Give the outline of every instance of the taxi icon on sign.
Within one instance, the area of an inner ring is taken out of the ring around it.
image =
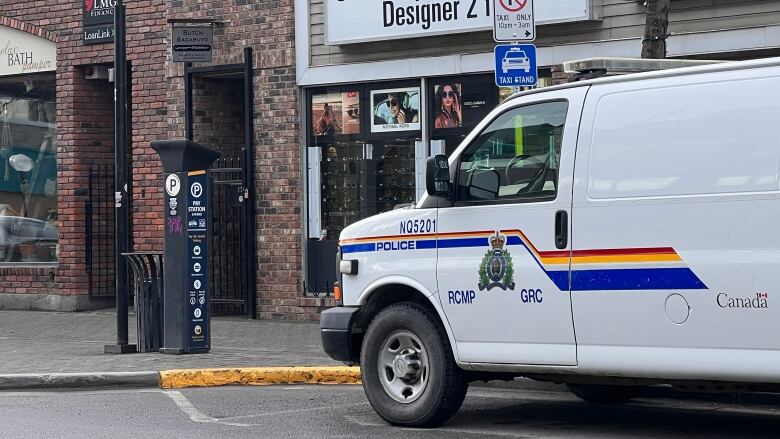
[[[502,60],[502,73],[507,74],[509,70],[522,70],[527,74],[531,68],[531,63],[530,59],[524,51],[517,48],[511,48],[504,56]]]

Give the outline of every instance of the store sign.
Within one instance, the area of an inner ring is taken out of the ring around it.
[[[325,0],[325,27],[326,43],[332,45],[459,33],[493,29],[493,0]],[[552,1],[537,2],[534,9],[535,20],[537,25],[591,20],[590,0],[556,0]]]
[[[0,26],[0,76],[33,73],[56,70],[56,44],[46,39],[11,28]]]
[[[113,42],[114,36],[114,8],[118,0],[83,0],[83,44],[93,44]]]
[[[172,34],[172,58],[173,62],[211,62],[213,50],[213,30],[211,26],[179,26],[173,27]]]

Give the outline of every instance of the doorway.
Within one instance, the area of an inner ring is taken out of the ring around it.
[[[254,206],[250,194],[254,193],[252,168],[254,153],[253,134],[251,49],[245,49],[245,63],[202,67],[187,67],[185,78],[186,135],[188,139],[211,147],[223,154],[214,164],[210,173],[211,219],[212,223],[210,241],[212,261],[210,265],[211,297],[211,306],[213,315],[244,315],[254,319],[256,314],[255,277],[255,237]]]

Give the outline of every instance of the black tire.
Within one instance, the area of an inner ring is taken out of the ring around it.
[[[468,387],[464,372],[455,363],[450,344],[445,332],[431,312],[420,305],[405,302],[392,305],[381,311],[373,320],[366,331],[361,352],[361,371],[364,390],[370,403],[379,416],[391,424],[410,427],[435,427],[447,421],[458,411],[465,397]],[[386,390],[380,378],[380,352],[388,341],[400,331],[411,333],[419,339],[427,356],[426,385],[414,402],[403,403],[396,400]]]
[[[615,404],[624,403],[639,395],[641,387],[637,386],[604,385],[584,384],[567,384],[568,389],[575,395],[581,399],[590,403],[607,404]]]

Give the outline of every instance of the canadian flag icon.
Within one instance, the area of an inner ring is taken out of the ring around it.
[[[757,298],[760,299],[768,299],[768,293],[764,292],[758,292],[757,294]]]

